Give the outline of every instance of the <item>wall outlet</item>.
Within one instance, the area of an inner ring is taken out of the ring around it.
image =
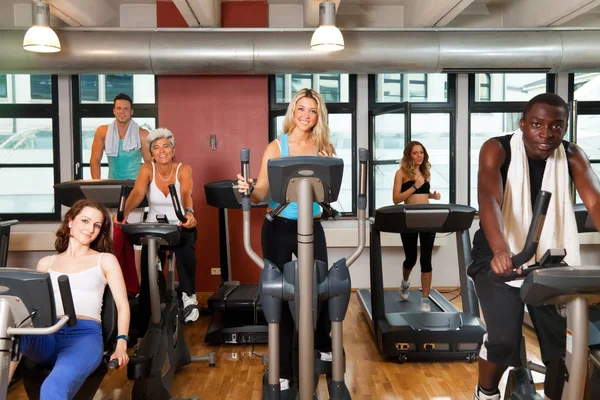
[[[220,268],[211,268],[211,275],[221,275],[221,271]]]

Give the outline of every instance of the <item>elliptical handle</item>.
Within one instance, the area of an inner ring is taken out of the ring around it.
[[[522,251],[512,257],[512,263],[514,268],[518,268],[524,264],[535,255],[544,224],[547,211],[552,194],[550,192],[541,190],[538,195],[534,206],[532,219],[526,239],[525,245]]]
[[[250,149],[248,148],[244,148],[240,150],[241,174],[247,183],[250,176],[249,164]],[[250,191],[249,189],[244,193],[242,195],[242,209],[245,211],[251,209],[251,202]]]
[[[120,193],[119,202],[117,216],[117,220],[118,222],[122,222],[124,217],[124,209],[126,201],[127,186],[122,184]]]
[[[182,223],[186,223],[187,219],[182,212],[181,207],[177,193],[176,188],[174,184],[171,184],[168,186],[176,216]]]
[[[65,315],[69,317],[67,324],[70,328],[77,324],[77,319],[75,311],[69,279],[67,275],[61,275],[57,279],[64,311]]]

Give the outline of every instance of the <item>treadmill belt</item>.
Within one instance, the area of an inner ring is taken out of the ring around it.
[[[407,312],[412,313],[416,313],[420,312],[420,301],[422,297],[422,292],[419,290],[410,290],[408,300],[406,301],[401,299],[398,290],[384,290],[385,313],[402,313]],[[434,302],[430,300],[431,310],[433,312],[442,312],[443,310],[437,306]]]

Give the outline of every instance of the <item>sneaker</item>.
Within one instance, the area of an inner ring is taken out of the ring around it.
[[[500,400],[500,392],[496,389],[495,393],[491,395],[486,394],[482,392],[479,386],[480,385],[477,385],[475,391],[474,397],[473,400]]]
[[[410,281],[406,281],[402,280],[401,286],[399,292],[401,299],[406,300],[408,299],[409,295]]]
[[[184,318],[184,323],[189,323],[194,322],[198,320],[200,314],[198,308],[197,309],[198,302],[195,294],[190,296],[189,296],[184,292],[182,295],[183,308]],[[186,309],[190,306],[195,306],[187,314]]]
[[[290,386],[290,381],[287,379],[281,378],[279,379],[280,383],[280,391],[289,390]]]
[[[430,301],[428,298],[422,298],[420,304],[421,313],[422,312],[431,312],[431,308]]]

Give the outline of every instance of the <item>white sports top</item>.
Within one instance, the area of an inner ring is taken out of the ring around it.
[[[57,316],[65,314],[63,306],[57,279],[62,275],[67,275],[69,279],[76,315],[88,317],[101,322],[101,314],[104,291],[107,284],[107,281],[100,267],[100,263],[103,253],[100,253],[97,265],[79,272],[69,274],[52,270],[52,266],[54,259],[54,254],[50,262],[50,266],[48,270],[51,278],[53,289]]]
[[[154,163],[152,162],[153,173],[152,180],[147,191],[147,195],[149,210],[146,222],[158,222],[156,218],[157,215],[162,214],[166,215],[170,224],[177,225],[179,222],[174,209],[170,193],[165,196],[163,192],[158,188],[155,182],[156,169]],[[176,176],[175,182],[175,186],[178,197],[181,199],[180,183],[178,179],[178,171],[182,164],[180,162],[175,172]]]

